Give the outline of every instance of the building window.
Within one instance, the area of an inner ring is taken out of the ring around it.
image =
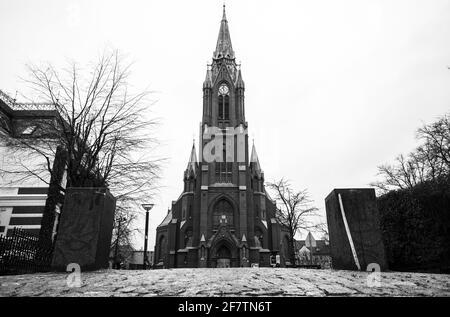
[[[161,236],[159,240],[158,257],[159,258],[158,261],[160,262],[164,262],[166,258],[167,250],[167,238],[166,240],[165,236]]]
[[[193,234],[191,229],[190,229],[185,232],[184,241],[184,246],[185,248],[190,247],[192,247],[192,238]]]
[[[32,125],[34,126],[28,126],[27,129],[26,127],[22,133],[22,135],[30,135],[36,130],[36,126]]]
[[[219,121],[222,121],[229,120],[229,90],[227,85],[223,84],[222,84],[219,89],[218,98],[218,117]]]
[[[226,225],[233,226],[234,224],[234,219],[233,208],[231,204],[226,200],[224,199],[219,200],[214,207],[213,214],[213,226],[216,230],[221,223]]]
[[[264,236],[262,231],[258,228],[255,231],[255,246],[258,247],[264,248]]]
[[[219,183],[231,183],[232,181],[232,163],[228,162],[216,162],[216,182]]]
[[[227,154],[226,149],[226,145],[224,142],[223,146],[223,150],[222,157],[223,162],[215,162],[215,164],[216,182],[221,183],[231,183],[232,181],[232,166],[233,168],[232,162],[226,162]]]

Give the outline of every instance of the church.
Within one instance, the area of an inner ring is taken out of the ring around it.
[[[264,188],[264,174],[261,168],[254,144],[249,154],[249,149],[244,100],[245,86],[239,65],[236,62],[224,6],[216,48],[213,54],[212,63],[207,68],[206,76],[203,86],[203,113],[200,127],[199,156],[194,143],[184,175],[184,189],[178,200],[174,201],[165,218],[157,228],[155,250],[155,268],[238,267],[260,266],[265,267],[278,264],[282,266],[286,265],[288,250],[288,234],[277,221],[275,215],[276,206]]]

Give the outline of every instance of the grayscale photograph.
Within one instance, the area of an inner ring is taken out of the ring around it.
[[[233,0],[114,0],[0,0],[0,297],[151,297],[172,312],[194,312],[202,315],[223,312],[276,312],[308,297],[450,297],[450,0],[283,0],[279,1]]]

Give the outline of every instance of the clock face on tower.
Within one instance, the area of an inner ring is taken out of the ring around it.
[[[228,95],[229,91],[228,87],[226,86],[228,85],[222,84],[219,88],[219,94],[222,95]]]

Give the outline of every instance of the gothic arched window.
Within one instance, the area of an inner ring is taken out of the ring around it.
[[[214,207],[213,214],[213,227],[216,228],[222,223],[232,226],[234,225],[233,208],[231,204],[226,200],[224,199],[219,200]]]
[[[157,260],[161,262],[165,262],[164,261],[166,257],[167,251],[167,240],[164,235],[162,236],[161,236],[159,240],[158,257],[159,259]]]
[[[189,230],[186,230],[184,238],[184,245],[185,249],[187,247],[192,247],[192,239],[193,233],[191,229],[187,229]]]
[[[264,246],[264,236],[262,231],[258,228],[256,228],[255,231],[255,246],[263,248]]]
[[[227,85],[226,84],[222,84],[219,88],[218,97],[218,119],[221,120],[229,120],[229,89]]]

